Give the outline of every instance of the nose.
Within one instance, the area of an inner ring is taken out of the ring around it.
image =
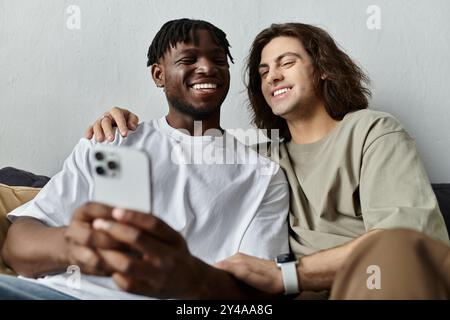
[[[273,85],[282,80],[283,80],[283,76],[279,69],[279,68],[274,67],[276,68],[270,68],[267,75],[266,80],[270,85]]]
[[[213,74],[217,72],[217,67],[215,63],[214,62],[207,58],[200,58],[199,60],[198,58],[196,72],[200,74]]]

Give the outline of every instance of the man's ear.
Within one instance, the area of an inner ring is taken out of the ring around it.
[[[161,88],[164,87],[164,70],[163,66],[157,63],[156,63],[151,66],[151,71],[152,77],[156,85],[156,86]]]

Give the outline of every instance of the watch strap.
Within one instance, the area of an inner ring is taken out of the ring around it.
[[[288,262],[280,264],[280,266],[282,273],[282,277],[285,290],[285,294],[287,295],[292,294],[299,293],[298,280],[297,272],[296,261],[291,261],[293,262]]]

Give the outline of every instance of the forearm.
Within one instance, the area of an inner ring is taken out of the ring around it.
[[[20,218],[12,224],[8,231],[6,240],[2,249],[2,255],[5,262],[8,265],[19,274],[29,277],[36,277],[44,274],[56,272],[63,270],[67,267],[66,251],[67,253],[66,242],[64,235],[65,227],[57,228],[47,227],[38,220],[31,218]]]
[[[299,259],[299,263],[297,267],[297,271],[299,282],[300,291],[318,291],[331,289],[335,276],[347,259],[357,245],[373,234],[382,231],[380,230],[373,230],[345,244],[338,247],[322,251]]]
[[[200,299],[265,299],[274,298],[275,296],[262,292],[248,285],[234,277],[231,273],[215,268],[202,262],[200,268],[202,269],[200,272],[203,276],[201,281],[200,288],[193,288],[193,293],[194,295],[189,298]]]

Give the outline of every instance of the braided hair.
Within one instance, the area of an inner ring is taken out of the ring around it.
[[[226,34],[220,29],[208,22],[201,20],[195,20],[184,18],[166,22],[158,32],[150,45],[147,56],[148,57],[147,66],[149,67],[153,64],[158,62],[171,47],[174,48],[179,43],[193,43],[197,45],[199,41],[196,31],[199,30],[205,30],[209,32],[214,42],[222,48],[229,58],[232,63],[235,63],[229,49],[231,46],[226,38]]]

